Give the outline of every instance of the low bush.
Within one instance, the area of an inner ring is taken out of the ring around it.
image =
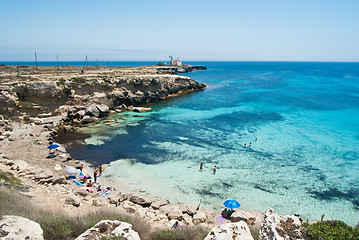
[[[18,105],[21,107],[28,108],[32,108],[33,106],[34,105],[30,102],[23,101],[19,101]]]
[[[56,82],[57,86],[64,85],[65,85],[66,80],[62,78],[60,79]]]
[[[306,239],[317,240],[323,240],[344,239],[359,239],[359,228],[354,228],[349,226],[343,222],[341,221],[321,221],[311,225],[304,223],[303,226],[303,232]]]
[[[86,79],[81,77],[74,77],[70,79],[78,83],[85,83],[86,81]]]
[[[22,186],[22,184],[20,180],[9,174],[0,170],[0,180],[4,180],[6,182],[16,186]]]
[[[151,232],[148,236],[143,239],[147,240],[203,240],[206,236],[209,233],[202,228],[198,227],[187,228],[189,227],[183,227],[179,229],[163,230],[158,230]]]

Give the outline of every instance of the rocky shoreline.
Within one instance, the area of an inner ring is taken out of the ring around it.
[[[289,221],[298,229],[300,225],[299,217],[291,216],[282,217],[275,214],[274,210],[268,210],[266,214],[259,211],[237,210],[232,216],[231,220],[226,220],[222,223],[216,219],[222,214],[211,209],[202,207],[198,204],[192,206],[176,203],[171,203],[165,199],[154,199],[150,196],[139,193],[123,192],[114,185],[111,193],[103,197],[97,195],[95,189],[82,189],[64,177],[69,175],[63,167],[64,165],[76,167],[84,163],[74,159],[60,146],[58,155],[52,158],[45,158],[49,155],[47,146],[54,142],[58,130],[70,131],[74,130],[74,126],[95,122],[100,118],[119,111],[150,111],[150,109],[137,106],[158,101],[183,92],[205,89],[207,85],[195,81],[187,77],[175,75],[169,75],[157,68],[150,67],[138,69],[138,67],[89,72],[85,74],[63,73],[62,75],[50,74],[36,74],[21,77],[3,74],[1,81],[0,105],[1,113],[12,120],[1,117],[0,122],[1,133],[0,138],[0,170],[12,175],[21,180],[24,186],[19,189],[24,194],[32,197],[33,201],[45,209],[54,210],[61,209],[68,214],[82,214],[99,209],[110,209],[116,213],[132,215],[148,222],[153,229],[170,229],[176,221],[187,227],[200,226],[209,231],[208,239],[213,239],[224,231],[234,234],[242,234],[247,237],[242,239],[253,239],[249,233],[248,226],[252,229],[261,230],[261,239],[277,239],[287,232],[281,226],[281,222]],[[90,165],[83,170],[90,173],[94,172]],[[40,139],[44,144],[33,144]],[[60,165],[60,170],[55,170],[55,165]],[[233,232],[234,225],[237,230]],[[0,186],[6,186],[2,182]]]

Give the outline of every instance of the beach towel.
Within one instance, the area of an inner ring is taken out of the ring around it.
[[[104,197],[108,195],[111,191],[112,190],[108,190],[106,191],[100,196]]]
[[[104,197],[108,195],[111,191],[112,190],[108,190],[106,189],[102,191],[97,194],[99,196]]]
[[[221,216],[220,216],[216,218],[219,222],[223,223],[226,219]]]
[[[87,184],[85,183],[81,183],[77,181],[73,180],[72,182],[78,186],[82,186]]]

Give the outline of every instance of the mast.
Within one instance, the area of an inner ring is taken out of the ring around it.
[[[85,67],[87,64],[87,54],[85,60],[82,71],[84,71]]]
[[[36,67],[36,71],[38,67],[37,60],[37,54],[35,50],[35,57]]]
[[[58,56],[58,52],[57,55],[57,71],[59,71]]]

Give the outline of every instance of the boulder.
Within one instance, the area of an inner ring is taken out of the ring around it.
[[[184,217],[182,215],[182,211],[179,210],[179,209],[172,209],[167,215],[170,220],[174,219],[176,220],[180,220]]]
[[[190,216],[194,216],[196,213],[198,209],[199,211],[200,203],[197,204],[188,206],[188,213]]]
[[[87,115],[83,117],[82,122],[84,124],[86,124],[98,121],[98,118],[94,116],[89,116]]]
[[[137,208],[136,209],[135,204],[129,201],[125,201],[121,203],[121,207],[125,210],[126,210],[126,212],[130,214],[134,214],[136,212]]]
[[[92,206],[99,207],[105,206],[107,203],[106,199],[97,197],[98,198],[94,198],[92,201]]]
[[[78,207],[80,206],[80,199],[73,194],[71,194],[67,196],[65,202],[67,204],[72,205]]]
[[[250,232],[248,225],[243,221],[240,221],[236,223],[232,223],[222,224],[218,226],[217,226],[210,231],[206,237],[205,240],[229,239],[234,240],[254,240]]]
[[[21,217],[17,216],[7,215],[5,215],[1,218],[0,223],[0,235],[1,239],[21,239],[36,240],[40,240],[44,239],[43,236],[43,231],[39,224],[26,218]]]
[[[88,116],[93,116],[97,118],[100,116],[100,112],[96,105],[97,104],[93,104],[91,105],[86,108],[85,115]]]
[[[256,229],[259,229],[264,218],[264,213],[260,211],[254,211],[241,209],[237,209],[231,216],[231,222],[235,222],[244,221],[248,224],[247,225]]]
[[[281,216],[276,214],[273,208],[268,208],[264,215],[264,219],[261,226],[259,233],[259,239],[264,240],[273,240],[296,239],[302,239],[301,233],[299,229],[301,225],[300,218],[295,216]]]
[[[53,173],[49,170],[48,169],[41,171],[42,172],[36,174],[35,176],[35,180],[38,181],[42,180],[43,179],[48,179],[52,177],[53,177]]]
[[[103,104],[99,105],[96,105],[97,109],[98,107],[99,113],[99,117],[103,117],[108,115],[109,113],[109,107]]]
[[[51,182],[54,184],[68,184],[68,183],[65,177],[63,176],[59,176],[61,177],[53,178],[55,179]]]
[[[147,112],[152,111],[152,108],[138,107],[134,107],[133,110],[135,112]]]
[[[99,222],[91,228],[87,230],[75,239],[78,240],[96,240],[105,239],[103,238],[109,239],[113,237],[118,237],[119,239],[136,240],[140,240],[138,233],[133,230],[131,224],[125,222],[105,220],[102,220]]]
[[[11,168],[12,170],[16,170],[22,172],[31,167],[30,166],[27,162],[26,162],[22,160],[15,160],[14,163]]]
[[[130,201],[134,203],[138,204],[144,207],[149,207],[151,205],[152,201],[153,200],[146,196],[134,195],[133,195],[130,197]]]
[[[202,211],[198,211],[193,217],[193,222],[196,226],[197,225],[206,221],[207,217],[205,213]]]
[[[154,209],[158,209],[163,206],[168,205],[170,202],[166,199],[156,199],[158,200],[154,200],[151,205],[152,208]]]

